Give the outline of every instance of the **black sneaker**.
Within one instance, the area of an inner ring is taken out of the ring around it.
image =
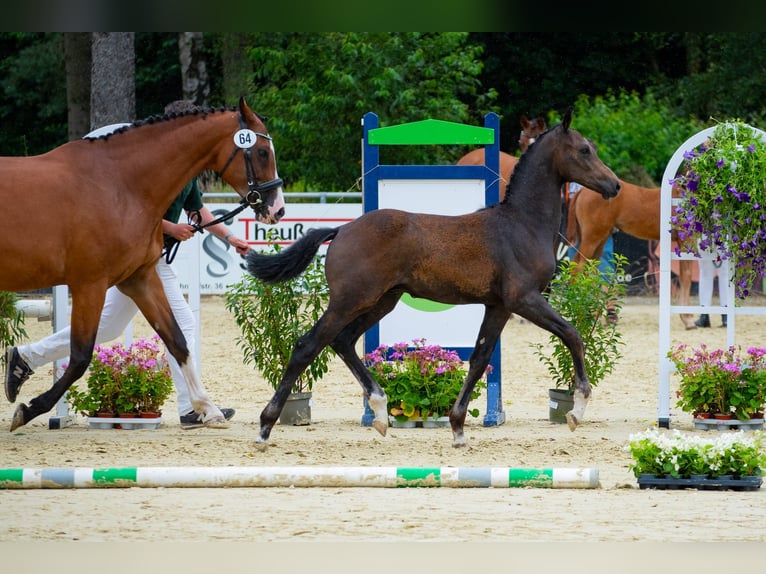
[[[197,413],[193,410],[188,413],[180,417],[180,423],[183,428],[194,428],[204,426],[202,419],[202,415]],[[235,414],[235,409],[231,408],[219,408],[227,421],[231,419]]]
[[[9,402],[14,403],[18,395],[19,390],[23,384],[34,372],[19,354],[16,347],[7,347],[5,357],[5,393]]]
[[[709,314],[701,314],[700,316],[694,323],[697,327],[704,328],[709,328],[710,326]]]

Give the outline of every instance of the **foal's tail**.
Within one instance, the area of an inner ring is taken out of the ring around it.
[[[256,252],[251,250],[246,257],[248,272],[257,278],[267,283],[278,283],[297,277],[309,266],[322,243],[332,239],[337,235],[339,228],[313,228],[308,231],[291,246],[275,254],[270,255]]]

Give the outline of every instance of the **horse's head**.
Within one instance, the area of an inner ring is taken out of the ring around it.
[[[278,175],[273,142],[264,123],[265,119],[251,110],[242,97],[238,109],[238,126],[233,126],[231,150],[220,172],[221,177],[238,192],[254,211],[259,222],[267,224],[276,224],[285,213],[285,206],[282,186],[283,182]]]
[[[595,144],[585,138],[578,132],[570,128],[572,113],[571,107],[565,114],[561,124],[555,128],[557,141],[553,154],[553,166],[563,181],[576,182],[601,194],[605,200],[614,197],[620,192],[620,182],[616,175],[598,157]]]
[[[529,145],[533,144],[538,136],[542,133],[547,130],[547,125],[545,120],[542,116],[538,116],[535,118],[530,120],[526,115],[521,115],[520,122],[521,130],[518,143],[519,143],[520,150],[523,154],[528,149]]]

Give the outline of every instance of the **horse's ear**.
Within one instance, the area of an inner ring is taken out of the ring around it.
[[[546,128],[547,124],[545,118],[541,115],[540,115],[536,117],[535,121],[536,121],[539,128],[544,131]]]
[[[569,128],[571,123],[572,118],[573,108],[570,106],[566,111],[563,117],[562,124],[564,131],[568,131]]]
[[[531,123],[527,115],[526,114],[522,114],[520,118],[520,125],[525,132],[530,127]]]
[[[244,96],[241,96],[239,102],[239,112],[244,116],[247,111],[249,111],[249,108],[245,100]]]

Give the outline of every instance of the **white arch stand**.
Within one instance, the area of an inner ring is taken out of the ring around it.
[[[664,239],[660,241],[660,268],[659,317],[659,345],[658,424],[661,428],[669,428],[670,418],[670,376],[675,367],[667,356],[671,348],[670,333],[670,318],[672,313],[705,313],[728,314],[727,327],[727,346],[735,345],[736,319],[737,315],[766,315],[766,307],[735,306],[735,288],[729,277],[728,301],[725,306],[705,306],[696,305],[680,306],[671,304],[671,261],[678,260],[712,259],[714,255],[703,255],[699,258],[692,254],[685,253],[677,256],[671,248],[670,233],[670,223],[672,207],[681,201],[672,197],[672,187],[671,182],[677,174],[685,153],[706,141],[715,131],[716,127],[710,127],[699,132],[685,141],[672,156],[663,175],[661,190],[660,237]],[[766,141],[766,133],[758,129],[754,130]]]

